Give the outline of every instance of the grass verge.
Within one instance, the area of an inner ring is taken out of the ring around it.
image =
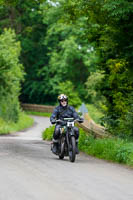
[[[96,107],[94,104],[86,104],[87,110],[88,108],[88,113],[90,116],[95,122],[95,123],[100,124],[101,118],[105,115],[97,108]]]
[[[7,134],[22,130],[29,127],[33,125],[34,121],[31,117],[27,115],[23,112],[20,113],[20,118],[18,122],[17,123],[9,122],[5,122],[1,117],[0,120],[0,134]]]
[[[42,134],[42,136],[43,140],[52,140],[54,129],[55,126],[50,126],[50,127],[45,129]]]
[[[34,111],[26,111],[25,110],[26,114],[31,115],[42,116],[46,117],[50,117],[51,115],[51,113],[38,112]]]
[[[133,167],[133,143],[117,138],[113,138],[95,139],[92,135],[88,135],[84,130],[80,128],[79,146],[79,150],[86,153],[87,154],[102,159],[119,163],[125,164]],[[47,140],[51,140],[52,138],[53,133],[54,129],[54,126],[52,126],[46,129],[45,130],[42,135],[43,139]]]

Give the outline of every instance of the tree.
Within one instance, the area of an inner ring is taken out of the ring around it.
[[[50,84],[52,89],[51,91],[56,97],[59,92],[58,89],[58,84],[63,83],[61,82],[71,81],[77,93],[79,94],[80,98],[85,99],[86,95],[86,88],[85,83],[89,75],[90,71],[94,71],[95,66],[96,67],[98,55],[96,58],[94,47],[90,44],[89,45],[87,40],[83,40],[84,35],[84,31],[80,28],[86,19],[84,17],[79,20],[76,24],[64,24],[61,19],[64,14],[63,6],[64,1],[59,1],[58,4],[54,5],[49,2],[46,3],[41,6],[41,11],[43,16],[43,20],[44,24],[47,24],[47,33],[45,39],[45,45],[47,46],[49,59],[48,65],[49,69],[49,74]]]
[[[63,95],[63,93],[67,95],[68,96],[69,104],[70,105],[75,107],[76,108],[82,104],[80,103],[82,103],[80,98],[79,97],[78,93],[74,90],[74,87],[71,81],[66,81],[64,82],[59,84],[58,88],[61,95],[61,92]]]
[[[5,120],[10,120],[16,122],[19,118],[19,113],[20,109],[19,104],[18,97],[20,93],[20,83],[23,79],[24,72],[23,71],[23,67],[21,63],[20,65],[19,59],[21,47],[20,49],[20,43],[16,41],[16,37],[14,31],[5,29],[4,33],[0,35],[0,117],[1,117]]]
[[[79,1],[75,0],[71,0],[64,3],[64,8],[65,14],[62,18],[63,23],[72,23],[76,24],[82,16],[87,18],[86,22],[83,28],[85,29],[84,34],[85,32],[84,38],[88,39],[88,41],[95,44],[95,49],[100,57],[98,67],[98,69],[104,71],[104,76],[103,81],[100,85],[99,89],[106,98],[107,111],[106,114],[106,121],[114,132],[115,128],[117,131],[121,129],[121,125],[126,119],[127,113],[130,113],[131,106],[131,102],[129,100],[132,93],[133,87],[133,82],[132,78],[133,72],[132,68],[133,64],[133,54],[132,56],[133,48],[132,40],[133,34],[133,24],[132,20],[133,14],[133,2],[129,0],[121,0],[115,1],[107,0],[109,1],[101,0],[93,0],[87,1],[81,0]],[[128,132],[132,132],[131,128]]]
[[[43,43],[45,35],[46,30],[46,26],[42,23],[42,18],[40,14],[39,13],[39,7],[41,2],[44,2],[44,0],[40,0],[34,1],[36,0],[27,1],[17,0],[7,1],[3,0],[1,3],[0,10],[0,29],[1,33],[4,27],[11,27],[15,30],[17,39],[21,42],[21,48],[22,46],[21,52],[20,59],[24,66],[26,74],[25,75],[25,80],[22,85],[22,94],[20,98],[21,101],[29,103],[44,103],[44,101],[48,101],[47,95],[44,90],[48,87],[43,84],[47,84],[47,80],[44,82],[46,83],[42,82],[42,76],[39,72],[42,68],[42,67],[46,66],[46,73],[49,73],[47,72],[47,67],[48,57],[46,56],[47,52],[47,48]],[[45,77],[47,77],[47,74],[46,75]]]

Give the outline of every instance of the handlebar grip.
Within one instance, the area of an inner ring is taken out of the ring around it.
[[[84,119],[77,119],[76,121],[80,123],[83,123],[84,121]]]

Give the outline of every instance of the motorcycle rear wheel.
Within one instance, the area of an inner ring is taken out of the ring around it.
[[[69,155],[69,159],[71,162],[75,162],[76,154],[76,144],[75,137],[73,136],[71,136],[70,143]]]

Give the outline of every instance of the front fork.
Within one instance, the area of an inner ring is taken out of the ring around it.
[[[75,138],[74,129],[72,127],[71,129],[67,129],[67,133],[66,138],[68,147],[68,151],[72,150],[71,149],[70,140],[71,136],[74,136]]]

